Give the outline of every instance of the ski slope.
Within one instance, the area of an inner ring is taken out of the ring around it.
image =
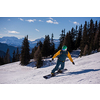
[[[68,70],[62,74],[58,74],[58,75],[49,79],[44,79],[43,76],[48,74],[52,72],[51,71],[55,66],[57,61],[57,57],[54,61],[55,62],[49,62],[49,61],[51,58],[45,60],[43,67],[37,69],[34,64],[34,61],[32,61],[29,65],[25,66],[21,66],[20,63],[21,62],[18,62],[7,64],[0,66],[0,84],[100,84],[100,52],[98,53],[93,54],[77,58],[78,56],[78,51],[74,51],[72,54],[72,57],[75,63],[75,65],[74,65],[70,62],[68,58],[66,59],[65,66]]]

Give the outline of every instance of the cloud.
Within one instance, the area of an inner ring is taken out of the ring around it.
[[[72,24],[79,25],[79,23],[75,21],[76,22],[72,22],[74,23]]]
[[[58,22],[54,22],[54,24],[60,24]]]
[[[59,24],[55,19],[53,23],[55,24]]]
[[[25,21],[21,18],[17,18],[20,19],[21,21]]]
[[[48,23],[55,24],[59,24],[56,20],[52,20],[54,19],[50,17],[49,19],[51,19],[46,21]]]
[[[10,21],[10,19],[7,20]]]
[[[39,22],[44,22],[41,20],[39,20]]]
[[[38,28],[37,30],[36,28],[35,30],[39,32]]]
[[[8,33],[20,34],[18,33],[20,32],[14,31],[8,31]]]
[[[79,23],[75,21],[73,22],[69,20],[69,22],[70,22],[76,25],[79,25]]]
[[[53,20],[54,19],[50,17],[49,19]]]
[[[36,21],[36,19],[32,19],[34,20],[30,19],[25,21],[32,22]]]
[[[45,21],[48,23],[54,23],[52,22],[54,21],[50,20]]]

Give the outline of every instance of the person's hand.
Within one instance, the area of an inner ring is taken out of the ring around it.
[[[52,62],[54,60],[53,57],[52,60],[49,61]]]
[[[76,65],[74,64],[76,63],[72,62],[73,65]]]

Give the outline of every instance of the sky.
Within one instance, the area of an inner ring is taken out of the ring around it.
[[[81,24],[84,25],[86,20],[89,23],[92,18],[95,24],[96,19],[97,20],[99,24],[100,18],[100,17],[0,17],[0,38],[6,36],[14,36],[18,38],[22,38],[26,36],[27,34],[29,38],[29,40],[33,40],[32,41],[39,38],[44,37],[46,36],[44,35],[49,35],[51,37],[52,32],[54,35],[54,39],[59,39],[61,33],[62,33],[61,31],[65,29],[65,33],[66,33],[73,27],[75,28],[77,24],[78,28]]]

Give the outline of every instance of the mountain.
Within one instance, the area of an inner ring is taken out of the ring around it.
[[[22,66],[21,67],[20,62],[18,62],[2,65],[0,67],[0,84],[96,84],[100,84],[100,52],[93,54],[81,57],[82,58],[78,57],[79,52],[81,51],[77,50],[77,52],[75,51],[74,50],[72,54],[72,58],[75,63],[75,65],[74,65],[70,62],[68,58],[66,58],[65,64],[65,68],[68,70],[62,74],[58,74],[57,76],[50,78],[52,79],[47,79],[47,80],[43,78],[43,76],[48,74],[52,72],[51,71],[55,66],[57,62],[57,58],[54,59],[54,61],[50,62],[51,58],[45,59],[43,60],[45,60],[42,67],[37,69],[35,66],[34,61],[35,60],[31,60],[31,63],[26,66]],[[85,89],[87,92],[86,88],[85,86]],[[64,86],[63,88],[65,88],[65,85]],[[71,90],[70,90],[71,92],[73,91]],[[73,88],[76,89],[78,88]],[[80,87],[81,89],[81,86]]]
[[[14,46],[16,47],[17,45],[17,47],[22,45],[23,38],[21,39],[16,38],[18,37],[2,37],[1,39],[0,37],[0,42],[3,43],[5,43],[9,45]]]
[[[5,57],[6,53],[5,52],[0,50],[0,57]]]
[[[33,41],[30,41],[29,39],[29,44],[31,48],[34,48],[40,40],[43,44],[44,38],[42,37],[37,39]]]
[[[23,39],[25,38],[19,39],[16,37],[3,37],[1,38],[0,39],[0,43],[5,43],[11,46],[17,47],[21,47],[22,45]],[[39,41],[41,41],[43,44],[44,38],[43,37],[38,39],[37,39],[33,41],[28,40],[30,41],[29,42],[30,48],[34,48]],[[54,39],[55,46],[56,50],[59,44],[59,39]]]
[[[5,54],[8,48],[9,48],[11,58],[12,56],[13,58],[13,54],[14,50],[16,51],[18,46],[19,50],[19,52],[21,52],[21,48],[22,44],[24,38],[20,39],[19,39],[16,37],[3,37],[1,38],[0,39],[0,51],[1,49],[0,54],[1,57],[5,55],[4,52]],[[44,38],[43,37],[41,38],[39,38],[33,41],[30,41],[29,39],[30,51],[33,49],[31,48],[34,48],[36,46],[39,41],[41,41],[43,44]],[[59,45],[59,40],[58,39],[54,39],[55,46],[56,50]]]
[[[6,53],[8,48],[9,48],[9,52],[11,57],[13,57],[13,54],[14,50],[17,51],[17,47],[10,46],[4,43],[0,43],[0,52],[1,50],[0,55],[1,57],[6,55],[4,54]]]

